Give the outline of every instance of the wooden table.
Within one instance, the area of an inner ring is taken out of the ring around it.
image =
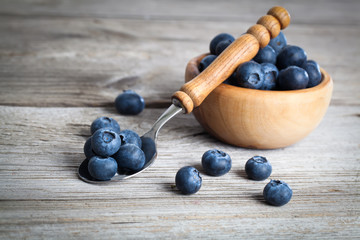
[[[222,239],[360,239],[360,188],[359,184],[360,154],[360,84],[359,80],[360,50],[360,2],[356,0],[336,1],[250,1],[168,1],[162,0],[80,1],[33,0],[21,1],[3,0],[0,8],[0,239],[193,239],[197,238]],[[292,24],[284,31],[290,44],[301,46],[307,51],[309,58],[315,60],[332,75],[334,82],[333,98],[327,113],[318,128],[303,140],[290,147],[268,151],[237,148],[220,142],[208,135],[191,115],[179,115],[164,126],[158,139],[158,159],[152,167],[137,177],[118,183],[99,186],[83,182],[77,178],[77,168],[84,158],[83,145],[88,136],[91,122],[99,116],[115,117],[123,129],[133,129],[142,135],[169,105],[171,94],[182,86],[186,63],[190,58],[208,51],[208,44],[212,37],[221,32],[228,32],[238,37],[272,6],[277,4],[285,6],[292,15]],[[196,166],[201,170],[201,155],[210,148],[217,148],[229,153],[233,160],[232,170],[226,175],[218,178],[203,174],[203,184],[199,193],[189,196],[181,195],[174,187],[174,177],[179,168],[186,165]],[[273,165],[272,179],[283,179],[292,187],[294,194],[291,202],[281,208],[265,204],[261,192],[268,181],[255,182],[247,179],[244,170],[245,161],[255,155],[265,155]],[[120,116],[113,107],[114,98],[125,89],[134,89],[146,99],[146,108],[139,116]]]

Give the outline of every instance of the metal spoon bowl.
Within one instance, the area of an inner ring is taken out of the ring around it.
[[[95,179],[89,174],[88,169],[88,165],[89,159],[85,159],[81,164],[78,169],[78,175],[80,179],[86,182],[99,184],[100,183],[106,183],[116,181],[120,181],[134,176],[142,172],[153,164],[157,156],[156,141],[160,128],[167,122],[176,115],[182,111],[182,107],[179,107],[179,103],[175,101],[175,104],[172,104],[159,118],[154,124],[150,130],[141,137],[142,143],[142,149],[145,155],[145,160],[146,158],[145,164],[141,170],[134,172],[119,172],[113,177],[109,180],[105,181],[100,181]]]

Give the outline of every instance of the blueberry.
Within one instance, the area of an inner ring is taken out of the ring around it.
[[[121,140],[118,134],[113,129],[101,128],[95,132],[91,138],[91,145],[94,152],[95,153],[100,156],[104,157],[108,157],[112,155],[118,151],[121,145]]]
[[[230,39],[226,39],[228,40],[224,40],[218,43],[216,47],[215,52],[216,55],[219,55],[234,41]]]
[[[91,137],[87,139],[84,145],[84,151],[86,158],[90,159],[92,157],[96,155],[92,149],[91,142]]]
[[[308,74],[309,78],[309,82],[308,83],[307,88],[313,87],[319,84],[321,81],[322,76],[321,75],[320,68],[317,62],[316,62],[312,60],[309,60],[305,62],[302,67]]]
[[[266,202],[272,205],[277,206],[281,206],[287,204],[290,200],[292,196],[292,189],[284,182],[280,180],[271,180],[265,187],[263,191],[263,195]]]
[[[91,127],[91,134],[94,134],[98,129],[105,128],[112,128],[115,132],[119,133],[120,131],[120,127],[117,121],[111,118],[107,117],[100,117],[98,118],[92,122]]]
[[[130,144],[134,144],[141,148],[142,144],[142,142],[138,134],[135,132],[131,130],[124,130],[120,132],[119,135],[121,139],[121,143],[122,145],[130,143]]]
[[[273,90],[277,88],[277,79],[279,72],[277,68],[274,64],[268,63],[262,63],[261,66],[263,70],[264,74],[264,80],[263,85],[261,89],[266,90]]]
[[[217,46],[221,41],[228,40],[234,41],[236,39],[233,36],[227,33],[220,33],[213,38],[210,43],[210,53],[214,55],[216,54],[216,48]]]
[[[287,68],[280,71],[278,79],[279,87],[284,90],[289,90],[304,89],[308,85],[309,79],[307,72],[303,69],[299,67],[295,66],[291,66]]]
[[[306,60],[307,59],[307,55],[305,51],[301,48],[297,46],[288,45],[281,50],[278,55],[276,64],[279,70],[281,70],[286,68],[290,66],[302,66],[303,64]]]
[[[259,89],[262,87],[264,80],[264,73],[262,69],[261,65],[253,61],[249,61],[244,63],[239,66],[238,67],[236,71],[236,85],[242,87],[255,89]]]
[[[105,158],[97,156],[93,156],[89,161],[88,164],[88,170],[90,175],[94,178],[98,180],[106,181],[109,180],[116,174],[117,170],[117,162],[111,157],[107,157]]]
[[[201,72],[205,69],[215,60],[217,56],[215,55],[208,55],[204,57],[200,62],[199,67],[199,71]]]
[[[272,167],[268,160],[264,157],[260,156],[254,156],[247,161],[245,165],[245,171],[249,178],[258,181],[267,179],[271,174],[272,170]]]
[[[145,163],[145,155],[143,151],[137,146],[133,144],[125,144],[120,147],[119,151],[114,154],[113,156],[117,162],[119,170],[128,171],[138,171],[142,169]]]
[[[225,174],[230,171],[232,164],[232,162],[230,156],[226,153],[222,151],[216,149],[212,149],[205,152],[202,157],[202,166],[205,172],[210,175],[213,176],[220,176]]]
[[[141,137],[142,146],[141,148],[145,155],[146,160],[145,164],[146,163],[152,159],[155,156],[156,152],[156,147],[155,143],[153,139],[148,137]]]
[[[277,55],[287,44],[287,40],[283,32],[280,32],[278,36],[270,40],[269,45],[273,48]]]
[[[236,85],[236,71],[231,75],[229,75],[231,76],[227,78],[223,83],[231,85]]]
[[[261,49],[260,48],[257,54],[257,55],[252,59],[258,63],[269,63],[276,64],[276,59],[277,55],[273,48],[270,46],[268,45]]]
[[[131,90],[125,90],[125,91],[116,97],[115,102],[115,106],[117,110],[120,114],[127,115],[136,115],[143,111],[145,107],[145,103],[143,97]]]
[[[193,194],[197,192],[201,187],[202,182],[202,178],[200,175],[199,171],[195,168],[190,166],[185,166],[187,167],[182,167],[177,173],[175,179],[176,187],[184,194]]]

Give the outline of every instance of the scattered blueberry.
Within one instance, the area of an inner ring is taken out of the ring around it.
[[[112,155],[118,151],[121,145],[121,140],[118,134],[113,129],[101,128],[95,132],[91,138],[91,145],[94,152],[97,155],[104,157],[108,157]]]
[[[277,68],[274,64],[268,63],[262,63],[261,66],[263,70],[264,74],[264,80],[263,85],[261,89],[266,90],[275,90],[277,87],[277,79],[279,72]]]
[[[92,149],[91,142],[91,137],[87,139],[84,145],[84,151],[86,158],[90,159],[92,157],[96,155]]]
[[[213,38],[210,43],[210,53],[214,55],[216,54],[216,48],[217,46],[221,41],[228,40],[234,41],[236,39],[233,36],[227,33],[220,33]]]
[[[128,130],[122,130],[119,134],[121,141],[121,143],[122,145],[127,144],[134,144],[141,148],[142,144],[142,142],[139,136],[136,132],[126,129]]]
[[[242,64],[237,68],[236,73],[236,85],[242,87],[254,89],[259,89],[262,87],[264,80],[264,73],[262,69],[261,65],[253,61],[249,61]]]
[[[292,189],[284,182],[280,180],[271,180],[265,187],[263,191],[263,195],[266,202],[272,205],[277,206],[281,206],[287,204],[290,200],[292,196]]]
[[[307,86],[309,81],[309,77],[306,71],[303,69],[299,67],[295,66],[291,66],[284,69],[279,72],[278,83],[279,81],[279,87],[284,90],[290,90],[303,89]]]
[[[118,164],[118,168],[119,170],[128,171],[138,171],[142,169],[145,163],[145,155],[143,151],[137,146],[133,144],[125,144],[120,147],[119,151],[114,154],[113,156],[117,162]]]
[[[232,164],[232,162],[230,156],[226,153],[222,151],[216,149],[212,149],[205,152],[202,157],[202,166],[205,172],[210,175],[213,176],[220,176],[225,174],[230,171]]]
[[[94,134],[98,129],[105,128],[110,128],[114,129],[115,132],[119,133],[120,131],[120,127],[117,121],[111,118],[107,117],[100,117],[98,118],[92,122],[91,127],[91,134]]]
[[[143,111],[145,107],[145,103],[143,97],[131,90],[125,90],[125,91],[116,97],[115,101],[115,105],[117,110],[120,114],[127,115],[136,115]]]
[[[287,40],[283,32],[280,32],[278,36],[270,40],[269,45],[273,48],[277,55],[287,44]]]
[[[320,83],[322,78],[319,65],[318,64],[318,63],[312,60],[309,60],[305,62],[302,67],[308,74],[309,78],[309,82],[308,83],[307,88],[313,87],[319,84]]]
[[[199,71],[201,72],[205,69],[215,60],[217,56],[215,55],[208,55],[204,57],[200,62],[199,67]]]
[[[89,160],[88,165],[88,171],[90,175],[94,178],[98,180],[105,181],[109,180],[116,174],[117,170],[117,162],[111,157],[107,157],[105,158],[97,156],[94,156]]]
[[[201,187],[202,182],[202,178],[200,175],[199,171],[195,168],[190,166],[185,166],[187,167],[182,167],[177,173],[175,178],[176,186],[183,194],[193,194],[197,192]]]
[[[216,47],[215,52],[216,55],[219,55],[234,41],[230,39],[226,39],[228,40],[224,40],[218,43]]]
[[[260,156],[254,156],[247,161],[245,165],[245,171],[249,178],[255,180],[259,181],[267,179],[271,174],[272,170],[272,167],[268,160],[264,157]]]
[[[290,66],[297,66],[301,67],[303,64],[307,59],[307,55],[305,51],[301,48],[297,46],[289,45],[288,45],[282,49],[279,53],[277,57],[277,61],[276,64],[279,70],[285,69],[286,68]]]
[[[270,46],[268,45],[263,48],[259,49],[257,55],[252,59],[258,63],[269,63],[276,64],[276,59],[277,55],[273,48]]]

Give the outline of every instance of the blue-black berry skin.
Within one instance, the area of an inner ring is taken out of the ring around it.
[[[277,57],[277,61],[276,64],[279,70],[285,69],[286,68],[290,66],[297,66],[301,67],[307,59],[307,55],[305,51],[301,48],[297,46],[291,45],[287,46],[281,50]]]
[[[119,170],[128,171],[138,171],[142,169],[145,163],[145,155],[143,151],[137,146],[133,144],[125,144],[120,147],[119,151],[114,154],[113,156],[117,162],[118,164],[118,168]]]
[[[90,159],[92,157],[96,155],[92,149],[91,142],[91,137],[87,139],[84,145],[84,153],[86,157],[86,158]]]
[[[202,183],[202,178],[199,172],[196,168],[189,166],[188,166],[181,168],[177,173],[175,179],[176,187],[179,189],[181,193],[189,195],[198,192],[201,187]]]
[[[210,53],[214,55],[216,55],[216,48],[218,44],[222,41],[227,40],[233,41],[236,39],[233,36],[227,33],[221,33],[217,35],[211,40],[209,48],[210,48]]]
[[[218,55],[219,55],[234,41],[230,39],[226,39],[228,40],[224,40],[218,43],[216,47],[215,54]]]
[[[258,63],[269,63],[276,64],[276,61],[277,55],[273,48],[270,46],[268,45],[263,48],[259,49],[257,55],[252,59]]]
[[[108,157],[116,153],[119,149],[121,145],[121,140],[118,133],[116,133],[113,129],[109,128],[101,128],[95,132],[91,138],[91,145],[93,150],[96,155],[104,157]]]
[[[277,84],[278,86],[277,80],[279,72],[277,68],[274,64],[268,63],[262,63],[261,66],[263,70],[264,74],[264,81],[262,86],[261,89],[266,90],[273,90],[277,89]]]
[[[236,85],[241,87],[255,89],[261,89],[262,86],[264,81],[264,73],[262,68],[261,65],[253,61],[249,61],[244,63],[239,66],[238,67],[236,71]]]
[[[88,171],[91,176],[97,180],[106,181],[110,180],[116,173],[117,171],[117,162],[111,157],[105,157],[105,158],[98,156],[94,156],[89,160],[88,165]]]
[[[199,71],[201,72],[207,68],[216,58],[218,56],[214,55],[208,55],[206,56],[200,61],[199,66]]]
[[[321,82],[322,78],[319,65],[318,64],[318,63],[312,60],[308,60],[303,64],[302,68],[307,72],[309,77],[309,81],[307,87],[308,88],[316,86]]]
[[[145,102],[142,96],[131,90],[125,90],[125,91],[116,97],[115,102],[115,106],[118,112],[123,115],[136,115],[142,112],[145,107]]]
[[[303,89],[307,87],[309,81],[309,77],[306,71],[302,68],[295,66],[291,66],[285,69],[284,69],[279,72],[278,80],[279,86],[282,90],[292,90]]]
[[[142,146],[142,142],[140,136],[135,132],[131,130],[125,129],[127,130],[123,130],[119,133],[119,137],[120,135],[122,145],[127,144],[134,144],[138,146],[140,149]]]
[[[263,196],[266,202],[272,205],[277,206],[282,206],[286,204],[291,200],[293,192],[291,188],[284,182],[280,180],[271,180],[265,187],[263,191]]]
[[[283,32],[280,32],[278,36],[270,40],[269,45],[273,48],[277,55],[278,55],[281,50],[286,46],[287,46],[287,40]]]
[[[106,117],[100,117],[98,118],[92,122],[91,127],[91,134],[94,134],[98,129],[105,128],[112,128],[115,132],[119,133],[120,131],[120,127],[117,121],[112,118]]]
[[[215,176],[221,176],[229,172],[231,168],[232,164],[232,160],[228,154],[220,150],[214,149],[205,152],[202,157],[202,166],[204,170],[208,175]]]
[[[259,181],[267,179],[271,174],[272,170],[272,167],[270,163],[265,157],[259,156],[254,156],[247,161],[245,165],[245,171],[249,178],[255,180]]]

